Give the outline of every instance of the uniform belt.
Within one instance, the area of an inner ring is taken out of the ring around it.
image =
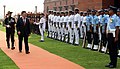
[[[92,28],[94,26],[96,26],[96,24],[92,24]]]
[[[108,30],[108,33],[112,33],[114,38],[115,36],[115,29],[110,29],[112,30]]]

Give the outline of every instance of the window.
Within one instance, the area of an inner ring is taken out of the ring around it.
[[[62,11],[62,7],[59,7],[59,11]]]
[[[57,7],[53,7],[54,11],[57,11]]]

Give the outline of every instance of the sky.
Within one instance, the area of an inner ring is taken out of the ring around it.
[[[43,2],[44,4],[44,0],[0,0],[0,18],[3,18],[4,12],[3,4],[4,5],[6,5],[6,14],[8,10],[9,11],[12,11],[13,13],[13,15],[19,13],[21,13],[21,11],[25,11],[23,10],[33,12],[35,11],[35,7],[36,5],[38,9],[36,10],[39,12],[43,12],[44,7]]]

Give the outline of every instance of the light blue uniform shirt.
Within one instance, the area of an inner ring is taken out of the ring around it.
[[[98,26],[95,26],[99,23],[99,19],[95,14],[93,17],[92,15],[92,19],[93,31],[94,33],[97,32],[96,27]]]
[[[87,31],[90,31],[90,26],[92,22],[92,16],[91,15],[87,15],[86,18],[86,19]]]
[[[119,25],[120,23],[120,16],[118,16],[118,21],[117,19]],[[119,27],[119,29],[120,29],[120,28]]]
[[[102,29],[102,33],[106,32],[105,31],[105,26],[108,22],[108,17],[105,15],[100,15],[100,25]]]
[[[108,26],[108,30],[115,29],[116,26],[120,26],[119,19],[119,17],[115,14],[109,17]]]

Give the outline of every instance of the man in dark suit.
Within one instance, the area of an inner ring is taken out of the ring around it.
[[[14,40],[15,26],[15,20],[12,16],[11,18],[12,12],[8,11],[8,15],[7,13],[8,17],[7,16],[5,20],[4,23],[5,21],[6,31],[6,38],[8,49],[10,48],[10,44],[9,41],[10,43],[10,39],[11,37],[11,42],[12,46],[11,49],[14,50],[15,49],[14,44]]]
[[[22,41],[24,37],[25,48],[26,54],[27,54],[31,53],[29,51],[28,40],[29,35],[30,37],[30,23],[28,18],[27,17],[26,11],[22,11],[21,14],[22,17],[21,17],[18,19],[16,27],[17,27],[17,32],[19,40],[19,52],[22,52]]]

